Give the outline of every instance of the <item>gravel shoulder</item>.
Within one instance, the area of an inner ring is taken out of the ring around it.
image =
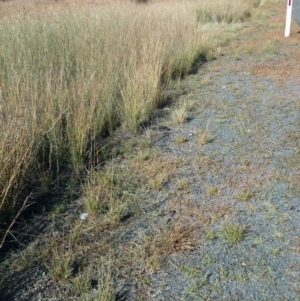
[[[104,279],[109,280],[116,293],[112,299],[98,298],[90,292],[83,297],[72,285],[72,281],[55,281],[48,272],[47,265],[35,264],[20,268],[20,255],[13,255],[0,269],[6,269],[5,280],[0,288],[0,301],[17,300],[180,300],[300,300],[300,189],[299,185],[300,175],[300,106],[299,55],[300,37],[295,24],[293,33],[289,39],[284,39],[282,27],[274,25],[283,23],[284,14],[275,14],[265,28],[244,28],[240,38],[224,49],[223,55],[201,67],[198,72],[185,78],[175,92],[179,94],[173,108],[166,108],[158,112],[156,122],[145,131],[141,139],[151,138],[153,142],[149,152],[161,166],[169,166],[161,188],[153,184],[146,189],[136,188],[135,196],[139,201],[139,214],[125,222],[111,234],[91,232],[91,224],[81,225],[84,234],[76,258],[85,273],[94,274],[90,281],[97,283],[92,287],[104,290],[99,281],[101,272]],[[57,235],[61,237],[71,230],[61,224],[61,220],[75,220],[82,210],[80,200],[65,213],[52,220],[57,226]],[[53,223],[43,230],[44,235],[30,245],[31,249],[50,241],[55,231]],[[172,112],[184,108],[187,114],[187,122],[178,125]],[[126,156],[115,160],[123,170],[130,170],[131,159]]]

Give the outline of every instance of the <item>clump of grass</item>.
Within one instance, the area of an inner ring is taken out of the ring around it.
[[[91,285],[91,279],[90,275],[86,274],[79,274],[71,280],[71,282],[76,289],[81,293],[85,293],[91,290],[92,286]]]
[[[285,235],[286,234],[282,231],[275,229],[273,233],[273,237],[275,237],[279,239],[283,239]]]
[[[155,156],[156,154],[155,155],[155,150],[150,148],[149,148],[147,149],[146,149],[138,151],[136,155],[135,156],[135,160],[139,161],[144,162],[151,159],[151,157]]]
[[[259,235],[260,236],[256,236],[253,240],[254,243],[259,245],[264,243],[266,240],[263,236]]]
[[[269,248],[269,251],[271,255],[276,256],[280,254],[282,250],[282,247],[273,247]]]
[[[282,213],[284,214],[279,214],[281,215],[277,216],[275,222],[276,220],[276,224],[279,224],[284,222],[288,220],[289,216],[289,213]]]
[[[109,266],[108,271],[104,271],[104,269],[98,271],[98,281],[97,288],[95,289],[90,290],[84,294],[82,296],[84,301],[112,301],[116,300],[116,294],[115,290],[113,286],[113,282],[112,278],[111,267],[110,268]]]
[[[197,243],[197,238],[196,231],[200,229],[197,225],[187,224],[179,224],[177,225],[173,225],[169,228],[166,229],[156,236],[154,236],[154,240],[155,252],[157,252],[164,255],[168,255],[178,251],[187,250],[193,250]]]
[[[213,140],[209,135],[209,120],[208,123],[207,123],[205,131],[201,132],[200,131],[199,143],[202,145],[204,145],[212,142]]]
[[[177,136],[175,138],[175,142],[178,144],[182,144],[186,142],[188,140],[182,135]]]
[[[211,228],[211,229],[208,230],[206,234],[206,239],[209,240],[213,240],[217,238],[216,232],[215,230]]]
[[[193,250],[197,244],[199,233],[199,226],[191,224],[186,224],[181,223],[177,224],[174,224],[167,227],[145,239],[144,243],[133,250],[138,257],[146,266],[148,268],[156,272],[163,264],[165,260],[166,256],[175,253],[186,250]]]
[[[187,105],[186,101],[182,101],[172,112],[171,118],[172,116],[173,121],[179,124],[182,124],[186,122],[187,120]]]
[[[149,179],[148,184],[149,188],[157,190],[162,190],[165,184],[166,184],[166,180],[164,175],[162,174],[158,174],[153,178]]]
[[[72,274],[72,269],[70,257],[66,257],[68,258],[54,258],[54,261],[51,267],[50,268],[50,272],[54,279],[61,281],[64,281],[69,278]]]
[[[242,225],[238,223],[225,223],[222,228],[220,232],[219,230],[218,236],[224,239],[230,244],[234,244],[240,242],[244,239],[246,231],[245,227]]]
[[[215,186],[210,186],[208,187],[207,188],[207,192],[209,196],[212,196],[216,194],[217,192],[218,194],[219,188]]]
[[[205,132],[202,134],[201,135],[199,141],[201,145],[204,145],[209,143],[210,141],[207,133]]]
[[[83,188],[84,193],[85,197],[84,200],[85,204],[85,208],[89,213],[96,214],[103,214],[109,212],[109,205],[111,193],[112,189],[115,187],[116,181],[114,174],[109,171],[105,172],[92,173],[89,181]]]
[[[184,179],[179,179],[177,182],[177,187],[178,189],[184,191],[182,192],[188,193],[190,188],[190,184],[188,180]]]
[[[236,196],[238,201],[242,202],[246,202],[249,201],[252,196],[252,193],[250,189],[244,189],[244,190],[237,194],[237,196]]]

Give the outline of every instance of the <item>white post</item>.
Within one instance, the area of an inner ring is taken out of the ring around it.
[[[290,34],[291,20],[292,12],[292,8],[293,0],[287,0],[287,9],[286,20],[285,33],[285,37],[288,37]]]

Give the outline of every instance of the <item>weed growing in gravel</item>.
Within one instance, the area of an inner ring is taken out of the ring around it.
[[[280,231],[276,229],[275,230],[273,233],[273,237],[275,237],[279,239],[283,239],[285,234],[283,231]]]
[[[85,203],[85,207],[88,212],[94,214],[103,214],[107,213],[110,209],[112,204],[111,203],[116,201],[119,196],[120,191],[117,189],[118,181],[114,173],[114,169],[107,169],[109,170],[91,173],[90,179],[88,183],[84,187]]]
[[[246,230],[244,226],[238,223],[225,223],[222,228],[220,232],[219,230],[218,236],[226,240],[228,243],[233,244],[240,242],[244,239]]]
[[[273,219],[275,217],[271,214],[266,214],[264,217],[265,220],[269,221]]]
[[[278,210],[278,205],[274,203],[273,203],[269,200],[267,201],[266,201],[263,203],[266,208],[268,211],[268,212],[273,214],[277,212]]]
[[[168,226],[164,228],[150,236],[145,239],[144,243],[135,247],[135,248],[131,251],[135,253],[135,257],[139,259],[145,265],[147,269],[151,269],[153,271],[157,271],[162,265],[164,261],[166,256],[170,255],[170,254],[186,250],[193,250],[197,243],[200,231],[199,226],[196,225],[179,223]]]
[[[217,235],[215,229],[209,229],[206,234],[206,236],[205,236],[207,240],[213,240],[217,238]]]
[[[208,187],[207,188],[207,192],[209,196],[212,196],[216,194],[217,192],[218,194],[219,188],[215,186],[210,186]]]
[[[257,206],[249,203],[248,205],[248,209],[252,212],[254,212],[258,210],[260,208]]]
[[[71,259],[68,255],[67,257],[57,257],[53,258],[53,263],[49,269],[50,273],[54,278],[55,279],[59,281],[64,281],[69,278],[72,274]]]
[[[137,192],[141,183],[145,184],[146,183],[145,179],[140,176],[140,170],[135,170],[134,163],[128,169],[112,164],[112,166],[105,166],[99,170],[91,171],[87,182],[83,186],[83,204],[86,212],[90,213],[90,218],[93,219],[100,217],[102,218],[98,223],[98,227],[110,227],[114,228],[124,220],[139,211],[138,199],[136,197]],[[77,231],[71,234],[75,239],[78,235]],[[136,163],[141,161],[135,160],[133,161],[129,160]],[[131,173],[130,178],[127,174]]]
[[[260,236],[256,236],[253,240],[254,243],[258,245],[263,244],[266,240],[264,237],[259,235]]]
[[[186,122],[187,120],[187,102],[185,101],[181,101],[179,105],[172,111],[171,117],[174,122],[178,124],[182,124]]]
[[[165,178],[163,174],[157,174],[154,178],[150,179],[149,178],[148,187],[155,190],[162,190],[164,186],[166,183]]]
[[[83,274],[79,274],[71,280],[71,282],[76,289],[81,293],[85,293],[91,290],[92,286],[91,285],[91,279],[90,275],[86,273],[81,273]]]
[[[184,193],[188,193],[190,188],[190,184],[188,180],[185,179],[181,179],[177,181],[177,187],[178,189],[183,191]]]
[[[237,194],[236,199],[237,197],[237,200],[241,202],[245,202],[249,201],[250,197],[251,199],[252,193],[250,189],[244,189],[244,190]]]
[[[202,264],[207,265],[215,263],[217,261],[213,258],[208,256],[206,257],[202,260]]]
[[[211,141],[210,140],[208,136],[207,132],[205,132],[201,134],[199,140],[200,144],[203,145],[207,144]]]
[[[19,267],[20,269],[25,270],[31,267],[32,265],[28,259],[27,258],[26,249],[21,252],[20,251],[20,256]]]
[[[239,60],[241,59],[241,53],[239,52],[235,52],[233,56],[234,60],[238,61]]]
[[[176,136],[175,139],[176,144],[181,144],[187,142],[187,139],[182,135],[178,135],[180,136]]]
[[[289,216],[289,213],[282,213],[284,214],[279,214],[281,215],[277,216],[275,220],[276,224],[280,224],[288,220]]]
[[[172,253],[184,250],[193,250],[197,243],[198,237],[200,230],[198,225],[188,224],[175,224],[162,230],[159,234],[154,236],[152,242],[155,247],[155,252],[166,255],[172,254]]]
[[[280,254],[282,248],[280,247],[272,247],[268,249],[270,250],[269,251],[271,255],[276,256]]]
[[[116,299],[116,294],[112,286],[113,282],[110,269],[109,270],[105,272],[103,271],[99,271],[97,277],[98,275],[98,282],[97,289],[93,289],[84,294],[83,295],[83,301],[115,301]]]

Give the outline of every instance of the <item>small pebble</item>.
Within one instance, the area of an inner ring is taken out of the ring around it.
[[[88,216],[88,213],[82,213],[80,216],[81,221],[82,220],[86,220]]]

